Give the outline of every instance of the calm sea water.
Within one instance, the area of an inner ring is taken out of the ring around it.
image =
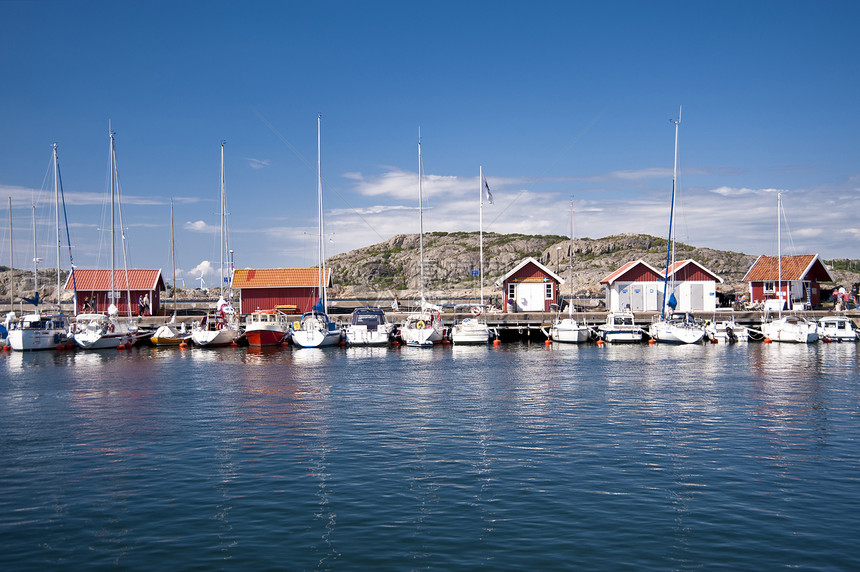
[[[860,383],[857,345],[555,346],[514,342],[495,347],[276,349],[169,349],[0,355],[0,567],[4,570],[74,569],[293,570],[637,569],[860,570]]]

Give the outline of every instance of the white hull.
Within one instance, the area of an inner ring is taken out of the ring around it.
[[[238,329],[228,325],[220,329],[205,329],[198,327],[193,328],[191,334],[191,338],[194,344],[203,347],[209,346],[210,347],[231,345],[239,335]]]
[[[607,343],[634,343],[641,342],[642,338],[642,328],[635,325],[634,316],[631,312],[610,312],[607,316],[606,323],[597,328],[598,337]]]
[[[433,326],[422,328],[415,327],[414,325],[408,325],[401,329],[401,338],[407,346],[418,347],[429,347],[436,343],[441,342],[443,338],[442,328],[439,326]]]
[[[478,321],[472,318],[467,318],[454,326],[450,334],[451,340],[455,344],[484,344],[488,343],[491,337],[491,333],[486,323]]]
[[[845,317],[840,316],[836,317],[825,317],[820,319],[817,330],[820,338],[840,342],[856,342],[858,339],[857,332],[854,328],[852,321]]]
[[[640,328],[633,330],[628,329],[622,330],[600,329],[599,327],[598,334],[603,341],[607,343],[637,343],[642,341],[642,332]]]
[[[20,351],[24,351],[54,349],[59,345],[69,342],[67,329],[55,329],[38,330],[32,329],[18,329],[9,331],[7,337],[7,343],[13,350]]]
[[[311,330],[303,330],[293,331],[291,337],[292,342],[299,347],[308,348],[326,347],[336,345],[340,342],[341,337],[341,333],[340,329],[332,330],[321,330],[317,329]]]
[[[652,338],[657,342],[681,344],[693,344],[701,342],[705,334],[704,329],[694,325],[676,324],[668,322],[657,322],[651,325],[649,333]]]
[[[590,334],[590,330],[587,326],[577,323],[574,319],[566,318],[555,323],[551,326],[548,335],[549,339],[556,342],[571,343],[582,343],[588,341]]]
[[[727,343],[732,342],[745,342],[749,341],[749,330],[744,326],[738,325],[733,322],[719,321],[721,322],[711,323],[706,328],[706,334],[709,339]]]
[[[131,344],[139,337],[136,324],[120,320],[115,316],[107,316],[100,314],[79,314],[76,319],[75,329],[73,337],[76,344],[83,349],[107,349],[116,348],[122,345]]]
[[[819,340],[819,336],[816,325],[795,317],[785,317],[774,321],[765,323],[761,327],[764,336],[774,342],[803,343],[814,343]]]
[[[365,325],[349,325],[344,330],[347,345],[376,346],[387,345],[393,332],[393,324],[386,324],[377,327],[374,331],[369,329]]]

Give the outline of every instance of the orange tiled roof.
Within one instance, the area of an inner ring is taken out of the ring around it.
[[[235,269],[233,277],[233,288],[261,288],[284,287],[314,287],[318,285],[318,268],[273,268],[271,269]],[[331,274],[331,268],[325,268],[325,283],[330,286]]]
[[[158,287],[160,282],[163,289],[160,269],[128,269],[128,286],[126,282],[126,270],[115,270],[114,284],[116,290],[152,290]],[[79,290],[94,291],[108,291],[111,287],[111,270],[74,269],[75,287]],[[64,286],[67,291],[73,288],[71,273]]]
[[[816,280],[828,282],[833,280],[826,268],[818,259],[817,255],[811,254],[809,255],[785,255],[781,256],[782,279],[788,281],[801,280],[814,269]],[[774,256],[760,256],[744,276],[743,281],[747,282],[762,281],[774,281],[779,279],[779,258]]]

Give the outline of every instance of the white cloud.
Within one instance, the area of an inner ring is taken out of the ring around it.
[[[196,221],[187,221],[183,226],[184,229],[194,232],[211,234],[220,232],[220,228],[213,225],[211,225],[201,220]]]
[[[255,170],[264,168],[269,166],[271,160],[266,160],[251,158],[246,158],[249,164],[250,168]]]

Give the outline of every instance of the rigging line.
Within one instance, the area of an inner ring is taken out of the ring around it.
[[[538,179],[547,171],[577,142],[595,125],[606,111],[601,111],[595,118],[572,139],[539,173],[529,181],[524,189],[512,200],[498,214],[487,226],[486,231],[490,227],[524,194],[529,191]]]
[[[316,168],[308,162],[300,152],[284,137],[278,132],[276,128],[261,115],[256,109],[252,108],[254,112],[275,135],[311,170],[316,172]],[[379,233],[357,209],[351,205],[347,199],[331,184],[327,180],[324,175],[322,177],[323,184],[337,195],[367,226],[370,230],[374,232],[380,240],[385,240],[383,236]]]

